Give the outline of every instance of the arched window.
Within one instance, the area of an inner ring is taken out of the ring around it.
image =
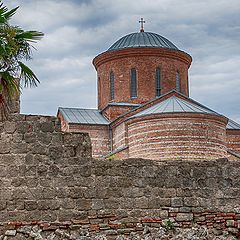
[[[179,71],[177,71],[176,74],[176,91],[180,92],[181,90],[181,82],[180,84],[181,80]]]
[[[131,98],[136,98],[137,96],[137,75],[136,70],[137,69],[133,68],[131,70],[131,79],[130,86],[131,90],[130,88],[131,93],[129,94],[131,94]]]
[[[161,71],[159,67],[157,67],[156,70],[156,97],[162,96],[161,95]]]
[[[114,82],[115,80],[113,71],[111,71],[110,74],[110,100],[113,100],[114,98]]]
[[[101,89],[100,78],[98,75],[98,80],[97,84],[98,90],[98,105],[102,104],[101,103],[100,101],[101,99]]]

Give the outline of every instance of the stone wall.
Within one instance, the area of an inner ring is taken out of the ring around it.
[[[95,125],[77,124],[69,124],[69,132],[80,133],[88,133],[91,141],[92,149],[92,157],[97,158],[102,158],[108,154],[109,154],[110,150],[109,135],[109,126],[107,125]]]
[[[164,221],[169,221],[169,226],[180,227],[189,227],[196,223],[220,233],[227,231],[238,237],[240,225],[240,162],[223,159],[208,161],[157,161],[143,159],[113,160],[95,160],[91,158],[91,151],[90,140],[87,134],[61,133],[58,121],[51,117],[28,116],[18,115],[14,120],[0,123],[0,187],[0,236],[20,236],[16,239],[29,239],[33,236],[48,234],[82,234],[82,232],[92,235],[99,233],[106,234],[108,239],[115,239],[116,235],[133,233],[141,234],[146,226],[155,227],[161,227]],[[48,239],[38,237],[37,239]]]
[[[105,156],[110,153],[109,134],[109,126],[107,125],[82,124],[72,123],[68,123],[64,118],[61,113],[58,113],[58,117],[61,123],[61,130],[64,132],[81,133],[85,133],[89,134],[91,142],[92,148],[92,157],[97,158],[101,158]]]

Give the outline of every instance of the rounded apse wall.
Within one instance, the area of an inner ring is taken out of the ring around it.
[[[151,115],[139,118],[129,120],[128,125],[129,158],[134,158],[157,159],[161,160],[170,159],[213,159],[227,157],[226,136],[226,127],[227,121],[225,117],[207,114],[179,113],[173,113],[171,114],[167,114]]]
[[[102,109],[107,106],[109,102],[144,103],[168,92],[175,89],[187,96],[189,95],[188,76],[188,69],[190,66],[192,60],[190,56],[184,52],[177,50],[158,48],[131,48],[127,49],[123,49],[115,51],[106,52],[99,55],[92,61],[97,71],[98,81],[98,108]],[[136,96],[132,97],[131,92],[132,69],[135,69],[136,85]],[[159,77],[159,93],[157,93],[157,74]],[[179,85],[177,86],[176,78],[179,78]],[[111,95],[111,88],[115,90]],[[111,84],[111,77],[114,82],[115,83]],[[157,69],[159,69],[159,73],[157,73]]]

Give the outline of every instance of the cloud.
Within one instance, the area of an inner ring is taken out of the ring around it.
[[[70,0],[66,1],[60,0],[10,0],[5,2],[10,8],[20,5],[18,12],[12,21],[26,29],[36,29],[44,32],[46,37],[36,45],[38,51],[34,53],[34,59],[30,64],[41,80],[41,85],[36,89],[25,90],[22,97],[22,112],[28,113],[51,114],[55,116],[58,106],[77,107],[96,107],[96,73],[91,62],[94,57],[100,53],[107,50],[116,40],[129,33],[138,31],[139,27],[138,23],[139,17],[144,17],[146,21],[145,27],[146,31],[156,32],[166,37],[183,50],[190,54],[193,58],[193,62],[189,72],[190,87],[191,97],[215,110],[239,121],[240,97],[239,91],[240,83],[240,72],[239,68],[240,62],[239,52],[240,32],[240,5],[238,0],[204,0],[200,1],[192,0],[140,0],[136,1],[122,0]]]

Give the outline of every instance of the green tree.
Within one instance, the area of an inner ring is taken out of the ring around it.
[[[7,117],[9,113],[9,104],[12,100],[20,95],[22,87],[35,87],[39,83],[39,79],[37,77],[29,67],[22,62],[32,59],[32,43],[34,43],[42,38],[44,34],[38,31],[26,31],[18,26],[12,26],[9,22],[11,18],[16,12],[19,7],[14,8],[10,10],[0,1],[0,113],[2,116]]]

